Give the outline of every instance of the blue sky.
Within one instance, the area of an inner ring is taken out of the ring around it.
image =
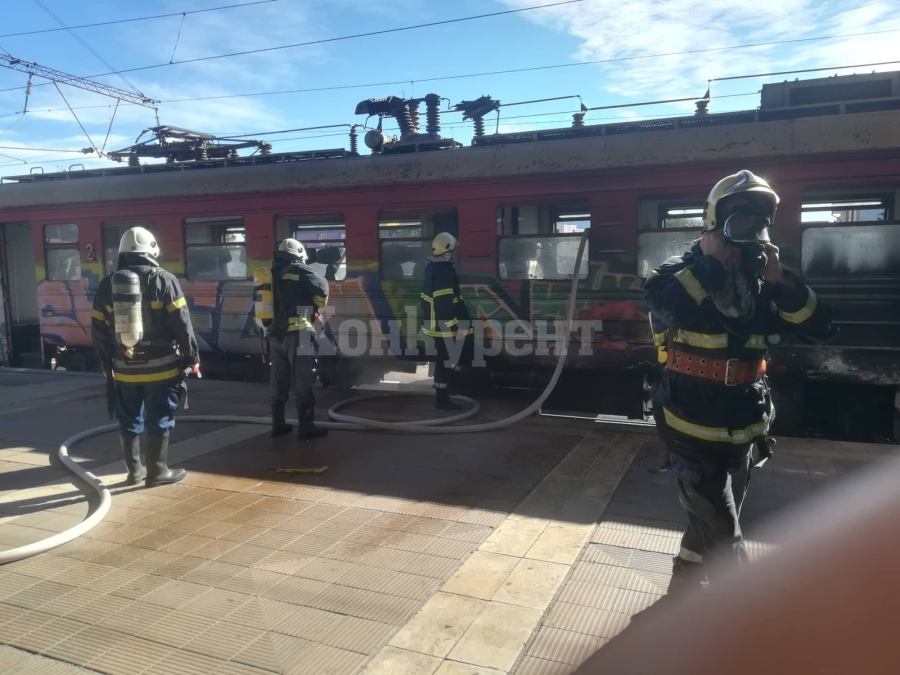
[[[703,95],[709,78],[783,70],[900,60],[900,1],[756,0],[745,4],[689,0],[586,0],[545,9],[391,34],[139,71],[124,76],[145,95],[160,100],[160,123],[218,134],[236,134],[365,121],[354,113],[357,102],[372,97],[438,94],[454,103],[487,94],[505,103],[578,94],[589,107]],[[267,3],[190,15],[146,21],[79,29],[76,33],[117,70],[169,62],[176,61],[551,3],[546,0],[277,0]],[[0,67],[0,93],[0,176],[26,173],[36,164],[51,172],[78,162],[92,168],[111,164],[105,160],[25,148],[79,149],[90,145],[54,86],[33,87],[28,114],[22,115],[27,76]],[[40,0],[69,26],[235,4],[251,0]],[[84,77],[108,71],[106,65],[68,33],[64,31],[0,38],[0,46],[17,57]],[[567,126],[578,100],[512,107],[502,111],[500,131]],[[115,100],[64,86],[63,92],[97,147],[103,146]],[[0,0],[0,35],[60,26],[33,0]],[[713,83],[711,111],[753,109],[762,82],[784,80],[782,76]],[[125,147],[156,120],[151,109],[122,105],[118,110],[106,149]],[[332,130],[267,137],[278,151],[348,146],[344,131]],[[692,112],[692,102],[588,113],[587,123]],[[874,31],[893,31],[847,38],[656,58],[659,53]],[[368,83],[373,85],[340,90],[194,101],[166,102],[181,99],[293,89],[309,89]],[[423,82],[428,78],[557,64],[583,64],[532,72]],[[452,114],[444,116],[444,134],[468,145],[472,126]],[[626,57],[638,59],[611,64],[583,65],[584,61]],[[119,76],[98,78],[115,87],[130,88]],[[899,64],[864,70],[900,69]],[[568,113],[526,118],[522,115]]]

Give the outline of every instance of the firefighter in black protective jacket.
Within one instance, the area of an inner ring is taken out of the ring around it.
[[[447,410],[459,410],[462,406],[453,401],[448,390],[451,384],[451,374],[457,374],[472,362],[474,347],[473,329],[468,312],[461,294],[457,274],[450,259],[457,247],[457,240],[450,233],[442,232],[433,239],[431,261],[426,265],[421,300],[423,319],[422,333],[434,339],[437,355],[434,374],[434,387],[436,391],[435,408]]]
[[[768,235],[779,199],[767,182],[744,169],[719,181],[712,189],[705,206],[703,235],[683,257],[670,258],[650,275],[645,286],[652,330],[663,368],[659,379],[652,387],[653,415],[669,455],[668,467],[676,473],[680,500],[688,515],[688,526],[675,559],[668,593],[709,583],[702,562],[715,551],[745,561],[744,545],[738,519],[748,486],[751,466],[770,454],[767,434],[775,414],[765,374],[768,342],[788,331],[809,339],[826,338],[831,330],[830,313],[795,273],[783,268]]]
[[[270,395],[272,414],[272,437],[288,434],[292,428],[285,420],[286,403],[292,390],[298,412],[299,426],[297,439],[304,440],[325,436],[328,430],[314,425],[315,403],[312,388],[314,383],[315,345],[314,322],[319,319],[319,310],[327,304],[329,292],[328,282],[312,271],[306,263],[308,257],[304,246],[297,240],[289,238],[282,241],[274,255],[272,271],[275,311],[275,320],[269,335],[270,363]]]
[[[187,475],[184,469],[170,470],[167,465],[169,433],[175,424],[175,412],[180,401],[183,382],[188,372],[199,373],[199,352],[186,299],[175,276],[161,268],[157,260],[160,250],[153,234],[140,226],[127,231],[120,240],[118,269],[134,272],[140,278],[143,331],[142,340],[130,351],[116,340],[111,274],[100,281],[93,303],[92,318],[92,340],[105,373],[115,381],[116,395],[115,414],[119,424],[120,438],[128,471],[127,484],[132,485],[144,480],[147,486],[176,483]],[[139,436],[147,426],[146,467],[141,462]]]

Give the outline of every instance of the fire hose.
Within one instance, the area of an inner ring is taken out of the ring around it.
[[[467,419],[478,413],[481,407],[473,398],[459,395],[451,397],[458,402],[468,404],[468,408],[452,416],[408,422],[384,422],[359,416],[343,414],[338,411],[350,405],[364,401],[396,397],[396,393],[359,395],[334,404],[328,411],[329,422],[317,422],[319,426],[329,429],[359,431],[381,431],[410,434],[459,434],[488,432],[508,427],[538,411],[554,390],[565,364],[570,336],[573,329],[579,274],[590,230],[585,228],[582,233],[573,271],[566,315],[566,330],[561,339],[555,370],[543,392],[532,404],[515,415],[488,423],[452,427],[448,425]],[[112,499],[109,491],[102,481],[69,457],[69,449],[83,440],[118,430],[118,424],[109,424],[80,432],[66,439],[58,450],[59,461],[69,470],[89,485],[99,498],[100,504],[86,519],[74,527],[38,542],[0,552],[0,566],[43,553],[68,543],[85,534],[102,521],[109,511]],[[204,422],[270,425],[272,420],[267,417],[240,417],[216,415],[190,415],[178,417],[182,422]],[[400,396],[422,396],[426,394],[404,394]]]

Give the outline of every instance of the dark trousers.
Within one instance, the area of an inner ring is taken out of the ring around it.
[[[148,436],[165,437],[175,425],[175,413],[179,404],[182,390],[178,380],[159,384],[137,385],[117,384],[116,418],[119,424],[120,433],[124,435],[140,435],[146,426]]]
[[[292,392],[297,407],[315,402],[312,389],[314,381],[314,363],[315,353],[310,332],[301,330],[287,333],[283,338],[269,337],[270,360],[270,399],[274,402],[287,402]]]
[[[454,374],[469,366],[473,360],[474,340],[472,336],[467,336],[462,344],[457,343],[454,338],[434,338],[437,355],[434,373],[434,389],[447,389]]]
[[[742,505],[748,490],[751,466],[750,446],[737,448],[731,453],[720,453],[710,450],[696,448],[679,438],[668,438],[666,443],[670,458],[674,462],[680,501],[688,514],[688,527],[683,536],[679,556],[688,562],[702,562],[707,556],[717,553],[741,561],[745,560],[746,556],[739,518]]]

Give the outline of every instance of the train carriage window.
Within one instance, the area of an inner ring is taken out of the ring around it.
[[[67,223],[46,225],[44,229],[44,242],[46,261],[46,279],[53,281],[78,281],[81,277],[81,258],[79,244],[78,224]]]
[[[216,217],[212,218],[190,218],[185,220],[186,268],[187,279],[202,281],[216,281],[243,280],[247,279],[246,239],[246,231],[242,217],[227,218]]]
[[[638,261],[638,274],[640,278],[646,279],[652,270],[660,266],[670,257],[680,257],[691,248],[692,242],[700,237],[700,228],[676,230],[644,232],[638,235],[637,243]]]
[[[892,219],[893,203],[893,195],[868,195],[840,198],[830,198],[826,195],[816,196],[808,195],[802,204],[801,222],[808,223],[831,223],[887,221]]]
[[[802,232],[802,273],[809,278],[900,278],[900,224],[892,224],[808,227]]]
[[[278,242],[289,237],[294,238],[305,245],[309,256],[308,265],[317,274],[328,280],[342,281],[346,276],[346,231],[343,214],[305,214],[301,215],[280,216],[276,218],[276,238]]]
[[[498,207],[497,218],[499,239],[498,246],[498,272],[501,279],[538,279],[557,280],[570,279],[574,273],[581,231],[589,227],[591,218],[589,205],[584,203],[516,206]],[[579,278],[587,278],[589,265],[586,255],[578,271]]]
[[[379,228],[381,267],[381,277],[386,280],[420,280],[424,278],[424,269],[431,257],[431,244],[434,237],[441,232],[448,232],[455,237],[459,237],[458,216],[456,210],[429,210],[420,212],[382,212],[379,216]]]
[[[116,223],[104,223],[102,227],[102,239],[104,270],[106,274],[114,273],[118,268],[118,249],[121,238],[127,230],[133,227],[142,227],[148,230],[155,235],[156,233],[155,223],[151,222],[147,222],[137,221],[138,222]]]

